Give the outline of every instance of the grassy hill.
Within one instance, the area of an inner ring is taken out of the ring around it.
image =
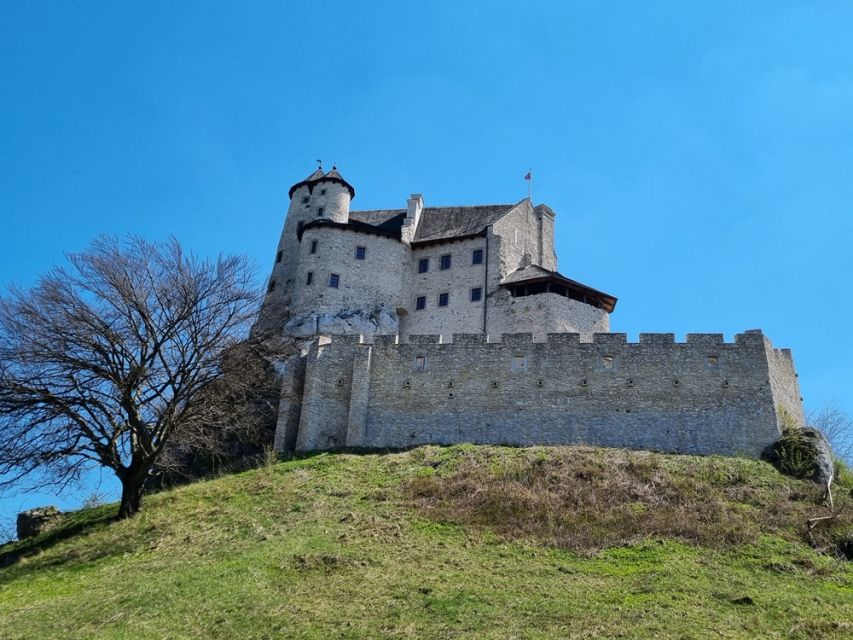
[[[823,513],[814,485],[782,476],[766,463],[730,458],[678,456],[573,447],[523,449],[461,446],[379,455],[327,454],[272,464],[247,472],[148,496],[143,513],[131,521],[113,522],[114,504],[72,514],[62,528],[35,540],[0,547],[0,599],[0,639],[69,638],[853,638],[853,565],[814,551],[806,541],[805,518]],[[835,493],[843,514],[834,531],[851,528],[850,480]],[[817,542],[828,541],[835,532],[817,528]]]

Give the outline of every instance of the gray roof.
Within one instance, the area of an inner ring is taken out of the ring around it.
[[[503,278],[499,284],[503,286],[530,284],[547,281],[566,288],[565,292],[571,298],[589,303],[593,302],[609,313],[613,313],[618,299],[613,296],[566,277],[558,272],[548,270],[536,265],[528,265],[514,271]]]
[[[517,205],[513,204],[499,204],[493,205],[438,207],[426,207],[423,211],[412,243],[432,242],[476,235],[502,217]]]
[[[439,207],[425,207],[422,212],[412,244],[451,241],[457,238],[475,236],[520,204],[509,204]],[[387,232],[395,229],[398,234],[406,216],[407,209],[382,209],[378,210],[350,211],[350,221],[378,227]]]
[[[514,270],[500,281],[501,285],[527,281],[533,279],[545,278],[560,274],[545,269],[536,265],[531,265]]]

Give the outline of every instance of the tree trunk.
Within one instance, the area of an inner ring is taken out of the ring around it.
[[[146,474],[141,475],[132,474],[122,478],[122,490],[121,501],[118,515],[119,519],[125,519],[134,516],[141,508]]]

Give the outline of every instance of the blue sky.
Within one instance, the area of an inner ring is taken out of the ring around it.
[[[237,252],[255,257],[261,277],[270,268],[288,199],[287,189],[313,169],[315,157],[335,164],[358,191],[353,208],[403,207],[409,192],[423,192],[428,205],[514,202],[526,196],[525,172],[534,168],[534,200],[555,208],[561,272],[620,297],[611,327],[635,339],[640,331],[735,333],[760,326],[778,346],[793,348],[807,410],[833,402],[853,415],[853,256],[853,117],[853,4],[846,2],[517,2],[320,2],[0,2],[0,282],[25,284],[100,233],[174,236],[198,253]],[[0,516],[49,501],[71,507],[80,497],[14,494],[0,504]]]

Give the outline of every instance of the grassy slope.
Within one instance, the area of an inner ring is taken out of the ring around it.
[[[779,515],[782,504],[767,492],[801,503],[814,492],[808,484],[781,477],[766,464],[744,460],[573,449],[431,448],[385,455],[326,455],[286,462],[148,497],[144,513],[129,522],[109,522],[114,505],[75,514],[63,530],[48,538],[0,550],[25,556],[0,572],[0,638],[620,638],[810,638],[853,637],[853,567],[815,552],[797,540],[802,532]],[[536,504],[530,510],[534,524],[525,523],[517,490],[526,483],[546,482],[556,469],[582,483],[597,462],[618,463],[642,479],[631,504],[620,511],[615,501],[602,510],[611,526],[618,511],[621,536],[629,535],[637,513],[632,543],[599,550],[573,543],[570,528],[596,518],[597,511],[581,499],[572,518]],[[689,478],[695,508],[702,512],[703,492],[709,503],[729,502],[725,517],[740,513],[749,522],[732,541],[709,535],[701,545],[690,543],[691,531],[656,536],[645,513],[668,509],[665,487]],[[507,497],[509,520],[496,519],[495,499],[470,499],[480,491],[471,482],[491,478]],[[552,471],[535,479],[525,469],[544,463]],[[842,508],[850,508],[850,497],[842,497]]]

